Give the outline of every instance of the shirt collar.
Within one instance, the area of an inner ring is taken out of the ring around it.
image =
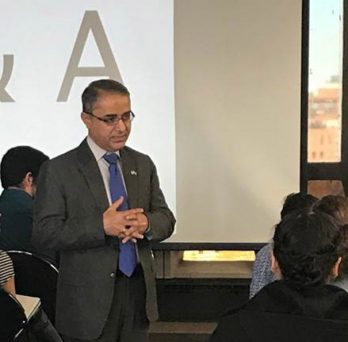
[[[87,136],[87,143],[91,150],[93,154],[97,161],[101,160],[106,153],[110,153],[109,152],[105,150],[95,143],[93,139],[89,136]],[[114,153],[116,153],[120,158],[120,154],[119,151],[115,151]]]

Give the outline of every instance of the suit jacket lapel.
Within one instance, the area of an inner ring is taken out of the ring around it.
[[[120,151],[122,167],[123,176],[125,181],[128,197],[128,203],[130,208],[138,208],[138,173],[137,164],[135,158],[132,158],[131,153],[127,150],[127,146]]]
[[[98,207],[104,212],[109,206],[107,195],[102,177],[96,160],[85,139],[78,148],[78,165],[80,170],[87,182],[91,192],[94,197]]]

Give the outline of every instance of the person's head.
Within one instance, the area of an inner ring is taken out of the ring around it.
[[[320,284],[328,282],[331,276],[336,278],[340,261],[338,249],[340,244],[340,229],[336,221],[330,216],[322,212],[315,212],[311,210],[306,210],[299,212],[295,212],[284,217],[276,227],[273,239],[273,252],[272,271],[285,280],[298,284],[307,285],[313,285]]]
[[[119,82],[108,79],[103,79],[91,82],[82,94],[82,110],[81,117],[88,130],[88,134],[96,144],[107,151],[113,152],[122,149],[125,145],[131,130],[131,121],[135,115],[131,111],[130,94],[127,88]]]
[[[40,167],[49,157],[40,151],[28,146],[18,146],[8,150],[2,158],[0,168],[1,184],[4,189],[11,187],[20,187],[33,197],[35,195],[36,187],[36,180],[39,174]]]
[[[280,214],[282,219],[287,215],[295,211],[297,211],[305,209],[310,209],[318,200],[317,198],[309,194],[301,193],[291,193],[285,198],[283,206]]]
[[[317,202],[315,206],[315,210],[319,210],[324,212],[338,220],[339,223],[344,224],[347,219],[348,202],[346,197],[335,195],[327,195],[322,198]]]
[[[341,256],[342,260],[339,267],[338,278],[337,276],[338,280],[348,279],[348,225],[344,225],[340,227],[341,237],[341,242],[339,247],[338,254]]]

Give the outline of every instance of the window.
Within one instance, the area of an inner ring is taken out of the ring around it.
[[[341,126],[342,85],[343,17],[343,0],[310,0],[309,35],[309,52],[308,77],[308,162],[339,162],[341,159]],[[331,144],[332,139],[338,143]]]

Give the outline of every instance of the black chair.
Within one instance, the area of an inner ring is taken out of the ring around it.
[[[7,342],[14,341],[15,336],[18,335],[27,323],[27,319],[25,315],[24,310],[20,303],[11,295],[4,290],[0,289],[0,342]]]
[[[7,251],[13,262],[15,273],[15,279],[16,293],[22,295],[31,296],[40,298],[42,308],[46,313],[53,325],[55,324],[55,318],[56,296],[58,271],[57,268],[46,260],[38,256],[28,252],[20,251]]]

